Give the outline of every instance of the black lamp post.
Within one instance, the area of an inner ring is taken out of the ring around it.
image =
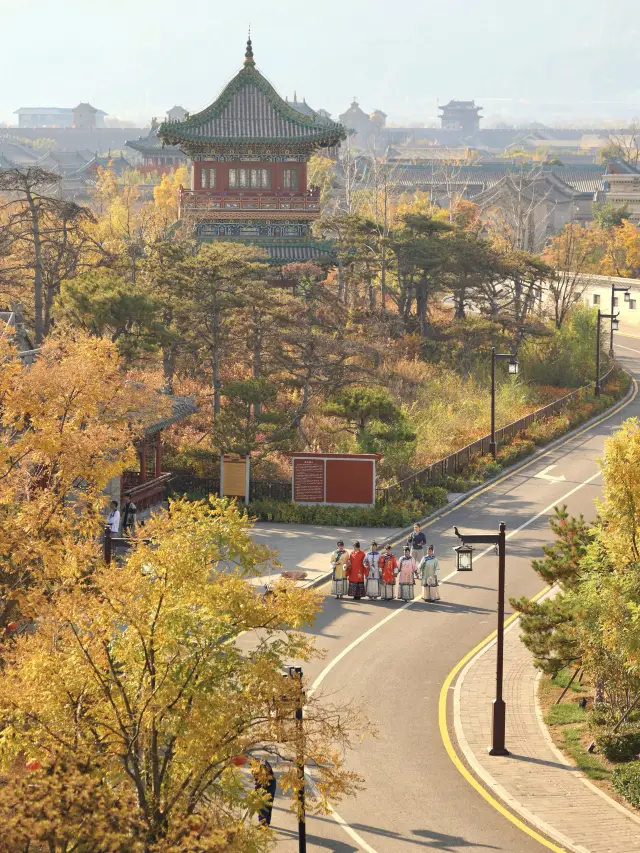
[[[299,694],[296,700],[296,708],[295,715],[297,736],[296,741],[296,762],[300,780],[300,788],[298,794],[298,853],[306,853],[305,789],[305,775],[303,741],[303,708],[304,704],[303,671],[301,667],[291,665],[287,670],[286,677],[298,680]]]
[[[509,359],[509,374],[513,375],[517,375],[519,368],[518,362],[515,355],[510,353],[504,354],[497,354],[495,347],[492,347],[491,362],[491,432],[489,450],[495,460],[497,455],[497,447],[495,439],[495,367],[496,359]]]
[[[601,348],[601,319],[611,319],[611,336],[613,335],[613,331],[617,330],[619,326],[618,316],[619,312],[615,314],[604,314],[598,309],[596,336],[596,368],[595,391],[595,396],[598,397],[601,395],[600,372]],[[610,355],[613,355],[613,351],[611,348]],[[611,337],[611,342],[614,339]]]
[[[611,290],[611,311],[610,315],[601,315],[611,318],[610,341],[609,354],[612,358],[614,354],[613,341],[613,333],[617,330],[618,326],[614,326],[614,320],[616,315],[614,315],[615,301],[615,292],[623,292],[625,295],[625,301],[630,301],[630,292],[628,287],[624,286],[625,287],[616,286],[612,283]]]
[[[455,526],[454,533],[461,541],[463,546],[478,544],[496,545],[498,550],[498,596],[497,609],[498,613],[497,634],[496,679],[496,695],[492,709],[492,734],[491,745],[488,751],[490,755],[508,755],[509,753],[505,746],[506,714],[506,707],[503,697],[504,630],[505,589],[506,581],[506,525],[501,521],[498,534],[461,534]],[[466,548],[462,553],[468,554],[471,549]],[[456,548],[459,557],[462,552]],[[471,565],[471,559],[469,555],[469,568]]]

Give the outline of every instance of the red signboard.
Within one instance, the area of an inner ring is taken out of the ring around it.
[[[324,469],[325,463],[323,459],[304,458],[293,460],[293,501],[300,502],[320,503],[324,502]]]
[[[326,502],[332,504],[344,503],[349,504],[373,504],[375,500],[374,489],[375,467],[375,460],[328,459],[326,463]]]
[[[375,466],[379,456],[372,454],[352,454],[292,453],[293,495],[294,502],[307,503],[320,503],[350,505],[375,505]]]

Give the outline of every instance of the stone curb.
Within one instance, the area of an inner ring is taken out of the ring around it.
[[[546,445],[538,449],[524,459],[503,470],[499,473],[470,490],[459,495],[456,499],[425,517],[417,521],[421,525],[436,520],[450,510],[471,498],[506,477],[513,475],[539,458],[572,439],[583,431],[588,429],[609,413],[614,413],[617,408],[623,408],[633,396],[635,388],[633,378],[628,374],[632,379],[629,389],[625,397],[615,403],[608,410],[604,410]],[[302,587],[310,589],[322,586],[331,578],[331,570],[308,582],[301,584]],[[413,529],[413,524],[387,540],[396,546],[407,538]]]
[[[554,754],[560,763],[568,767],[575,769],[576,765],[572,764],[560,749],[554,743],[547,726],[544,720],[538,697],[538,683],[544,674],[540,671],[537,676],[536,681],[536,697],[535,706],[537,719],[547,745]],[[627,817],[629,817],[635,822],[640,825],[640,817],[629,808],[627,808],[613,798],[603,790],[597,786],[593,784],[590,780],[581,770],[573,774],[578,778],[592,791],[604,800],[612,807]]]

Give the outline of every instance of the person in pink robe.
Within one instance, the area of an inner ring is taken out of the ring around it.
[[[406,601],[410,601],[414,600],[414,588],[417,571],[417,565],[416,560],[410,555],[410,546],[406,545],[404,549],[404,553],[398,562],[398,599]]]

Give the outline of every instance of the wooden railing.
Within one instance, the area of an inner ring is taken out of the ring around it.
[[[173,474],[169,473],[163,473],[158,477],[152,478],[139,483],[139,472],[126,471],[123,475],[122,482],[122,494],[129,492],[133,502],[136,506],[138,512],[155,507],[161,506],[165,498],[166,487],[168,482],[172,479]]]
[[[297,194],[289,193],[277,193],[259,194],[251,191],[241,192],[215,192],[208,190],[188,190],[182,189],[179,198],[180,213],[215,210],[252,210],[275,211],[273,210],[320,212],[320,198],[317,190]]]

